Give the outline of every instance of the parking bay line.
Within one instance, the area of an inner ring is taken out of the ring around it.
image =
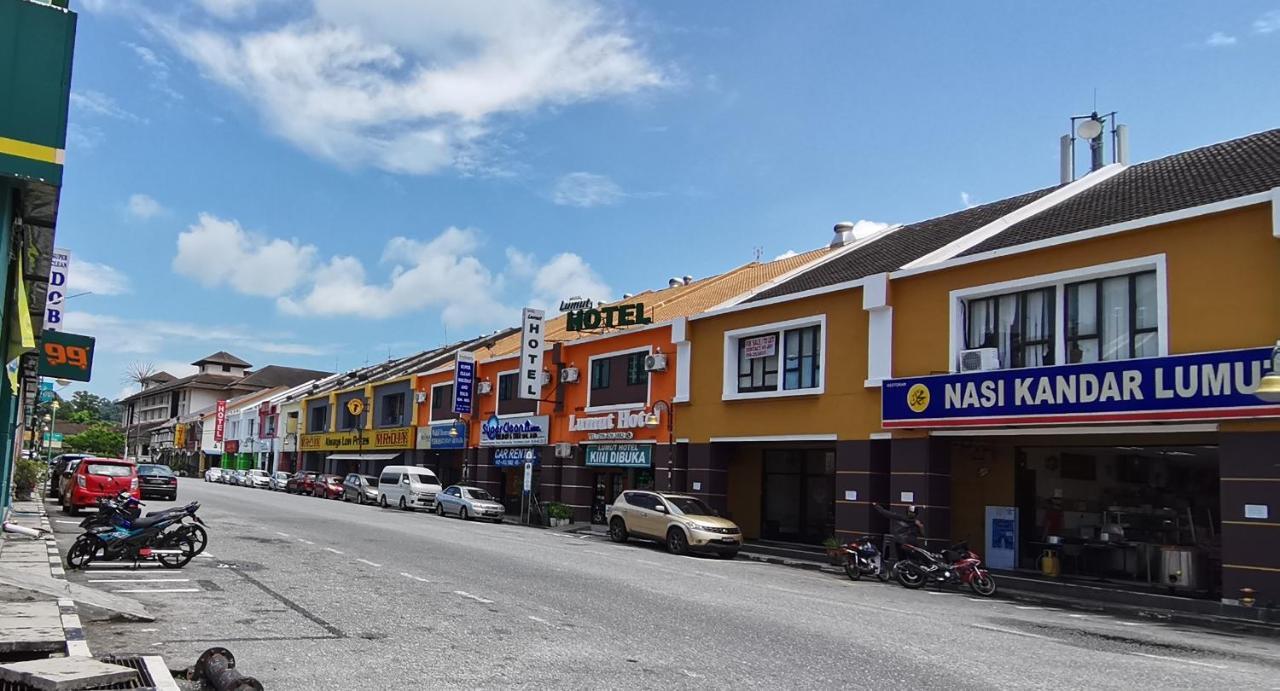
[[[136,594],[147,593],[192,593],[201,592],[200,588],[173,588],[171,589],[119,589],[110,591],[116,593]]]
[[[401,572],[400,575],[420,582],[427,583],[431,582],[428,579],[405,572]]]
[[[486,599],[476,595],[463,591],[454,591],[454,594],[470,599],[474,600],[483,604],[493,604],[494,601]]]
[[[341,555],[345,553],[343,552],[338,550],[330,547],[326,547],[325,550],[335,554]]]
[[[1152,654],[1137,652],[1131,652],[1130,654],[1136,656],[1164,661],[1204,667],[1221,670],[1229,669],[1227,665],[1220,665],[1183,659]]]
[[[314,545],[315,543],[311,541],[302,538],[298,538],[299,542],[309,545]]]
[[[373,567],[379,568],[383,565],[361,558],[357,558],[356,561]]]
[[[167,583],[190,582],[190,579],[183,578],[177,579],[151,578],[141,578],[139,579],[88,579],[88,583],[148,583],[152,582]]]

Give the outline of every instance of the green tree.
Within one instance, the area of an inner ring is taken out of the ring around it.
[[[120,417],[119,407],[107,398],[84,391],[77,391],[72,394],[71,401],[64,403],[62,411],[64,415],[80,415],[80,417],[88,417],[83,422],[98,421],[117,421]]]
[[[113,457],[119,455],[123,449],[125,441],[124,435],[115,425],[99,422],[91,426],[82,433],[67,437],[64,441],[64,448]]]

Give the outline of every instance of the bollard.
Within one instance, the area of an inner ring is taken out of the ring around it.
[[[217,691],[263,691],[263,686],[259,681],[251,677],[243,676],[235,669],[235,657],[225,648],[215,647],[207,650],[201,655],[192,670],[191,679],[204,682]]]

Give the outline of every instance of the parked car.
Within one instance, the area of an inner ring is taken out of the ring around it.
[[[63,512],[74,515],[81,509],[96,508],[99,499],[113,497],[122,492],[128,492],[136,498],[140,498],[139,480],[137,467],[132,461],[91,457],[80,460],[71,474],[71,481],[63,487],[60,499]]]
[[[90,456],[89,454],[61,454],[54,458],[49,468],[48,488],[47,495],[52,498],[57,498],[60,496],[61,484],[64,474],[74,462]]]
[[[341,499],[343,491],[343,479],[341,476],[329,474],[318,475],[313,484],[313,496],[331,499]]]
[[[385,508],[394,504],[404,511],[420,507],[430,509],[434,509],[437,494],[442,490],[439,480],[431,470],[421,466],[388,466],[382,470],[378,485],[380,506]]]
[[[229,484],[240,486],[244,486],[246,482],[246,473],[244,470],[236,469],[232,471],[227,483]]]
[[[218,467],[211,467],[205,471],[204,476],[205,482],[220,482],[221,480],[222,469]]]
[[[150,496],[157,496],[174,502],[177,497],[178,482],[177,477],[169,466],[160,464],[138,464],[137,469],[140,485],[140,499],[146,499]]]
[[[74,473],[77,466],[83,459],[74,459],[68,462],[59,480],[59,499],[67,493],[74,482]]]
[[[236,470],[229,468],[221,468],[221,476],[219,482],[226,484],[232,484],[234,474]]]
[[[314,482],[318,473],[314,471],[298,471],[287,481],[286,492],[293,493],[311,494],[314,489]]]
[[[698,498],[684,495],[633,490],[623,492],[606,511],[610,537],[614,542],[625,542],[630,537],[653,540],[665,544],[672,554],[682,554],[689,552],[711,552],[727,558],[733,558],[742,546],[741,529],[731,521],[720,516]]]
[[[246,472],[245,485],[254,488],[268,488],[270,481],[270,477],[266,471],[261,469],[251,469]]]
[[[372,503],[378,503],[378,478],[371,476],[352,473],[347,475],[343,482],[342,501],[354,501],[359,504]]]
[[[275,491],[282,491],[286,490],[287,482],[290,478],[290,474],[284,471],[276,471],[271,475],[268,486],[269,489]]]
[[[437,495],[436,508],[437,515],[444,516],[451,514],[456,515],[465,520],[472,518],[479,518],[492,520],[497,523],[502,523],[506,508],[485,490],[477,487],[453,485]]]

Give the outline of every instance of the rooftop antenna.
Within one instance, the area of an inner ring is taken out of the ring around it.
[[[1061,157],[1060,176],[1062,185],[1076,180],[1076,169],[1075,146],[1077,139],[1083,139],[1089,143],[1090,155],[1090,172],[1096,171],[1107,165],[1105,160],[1104,139],[1109,123],[1112,142],[1112,163],[1128,164],[1128,144],[1127,127],[1116,123],[1116,111],[1103,114],[1099,114],[1096,109],[1089,114],[1070,117],[1069,133],[1060,139]],[[1096,104],[1096,88],[1093,96]]]
[[[754,262],[760,262],[762,258],[763,254],[763,246],[757,246],[753,248]]]

